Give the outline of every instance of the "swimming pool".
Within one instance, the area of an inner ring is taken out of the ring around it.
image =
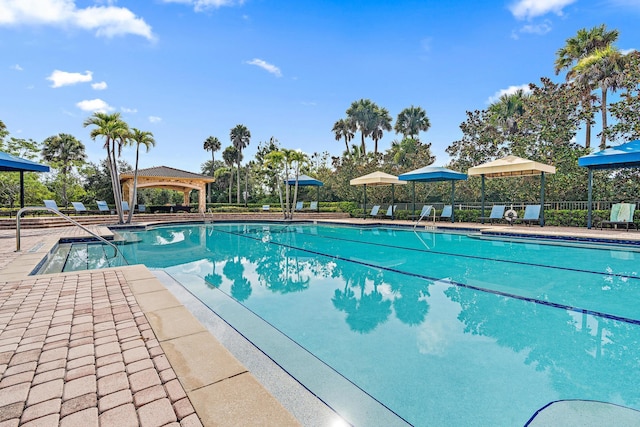
[[[129,263],[139,263],[166,271],[278,362],[285,357],[278,343],[269,342],[263,331],[243,322],[243,314],[230,306],[245,308],[408,422],[415,425],[524,425],[536,411],[552,401],[576,399],[608,402],[640,409],[640,336],[638,251],[602,246],[559,245],[537,240],[514,240],[395,228],[365,228],[303,224],[212,224],[207,225],[163,227],[135,234],[139,242],[121,247]],[[340,401],[344,396],[322,391],[324,378],[314,378],[313,373],[297,379],[351,421]],[[286,365],[281,365],[295,376],[306,368]]]

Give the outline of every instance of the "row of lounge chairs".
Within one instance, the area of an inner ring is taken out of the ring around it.
[[[304,206],[305,202],[301,201],[297,201],[295,207],[295,211],[317,211],[318,209],[318,202],[316,201],[312,201],[310,202],[308,207],[306,209]],[[270,209],[270,205],[263,205],[262,208],[263,211],[269,211]]]
[[[103,214],[107,214],[112,212],[108,205],[106,201],[96,201],[97,206],[99,210],[88,210],[82,202],[71,202],[71,203],[75,211],[64,211],[59,208],[54,200],[44,200],[45,207],[55,210],[59,212],[67,213],[86,214],[96,213]],[[130,209],[129,205],[127,201],[122,201],[122,210],[127,213]],[[146,212],[146,206],[138,204],[138,212],[142,213]]]

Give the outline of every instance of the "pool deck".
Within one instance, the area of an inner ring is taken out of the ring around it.
[[[250,372],[168,288],[157,276],[141,265],[79,272],[28,276],[61,238],[86,236],[81,229],[73,226],[50,229],[22,229],[21,252],[15,252],[15,230],[0,230],[0,426],[158,426],[271,425],[275,426],[314,425],[341,425],[341,418],[293,380],[280,390],[274,383],[282,382],[282,375],[272,380],[257,372]],[[439,222],[421,222],[421,226],[525,235],[640,242],[640,233],[635,230],[591,230],[576,228],[499,225]],[[331,223],[412,225],[407,221],[395,221],[352,219],[334,219]],[[110,230],[102,226],[89,226],[103,237],[111,234]]]

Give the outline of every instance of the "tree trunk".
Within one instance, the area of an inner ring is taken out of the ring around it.
[[[136,150],[136,157],[134,173],[134,178],[133,193],[132,202],[128,213],[128,217],[126,223],[129,224],[131,223],[134,209],[137,202],[137,180],[138,174],[139,152],[139,145],[137,145]]]
[[[348,140],[346,136],[344,138],[345,142],[346,152],[348,153],[349,151]]]
[[[366,153],[365,140],[364,132],[361,131],[361,154],[363,157]]]
[[[240,204],[240,182],[241,184],[240,177],[240,158],[241,152],[242,151],[238,150],[237,165],[238,169],[237,170],[237,201],[236,199],[237,204]]]
[[[230,174],[230,179],[228,195],[229,200],[229,204],[233,203],[232,202],[232,195],[233,177],[233,172],[231,169]]]
[[[602,90],[602,103],[601,107],[602,117],[602,130],[600,148],[602,150],[606,149],[606,140],[607,140],[605,132],[607,128],[607,87],[603,85]]]

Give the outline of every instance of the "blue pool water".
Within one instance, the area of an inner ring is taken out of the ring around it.
[[[139,242],[121,247],[128,262],[165,270],[216,312],[221,296],[228,295],[409,423],[416,425],[447,425],[510,426],[526,424],[535,411],[553,401],[567,399],[596,400],[640,409],[640,307],[639,252],[612,247],[584,247],[552,244],[534,240],[519,241],[426,231],[291,224],[211,224],[207,225],[163,227],[135,234]],[[257,332],[234,325],[250,339]],[[298,379],[314,392],[315,380]],[[334,407],[341,406],[319,391],[318,395]],[[274,350],[262,349],[278,362],[277,345]]]

